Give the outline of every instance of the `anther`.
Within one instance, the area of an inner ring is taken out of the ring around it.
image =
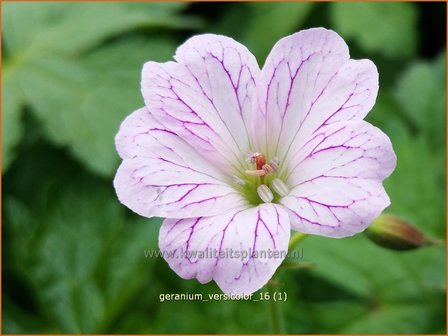
[[[274,173],[274,169],[268,164],[264,164],[266,165],[263,165],[262,169],[266,172],[266,175],[269,175]]]
[[[269,164],[274,171],[274,172],[278,172],[279,170],[279,161],[277,157],[275,158],[274,159],[269,161]]]
[[[273,180],[272,179],[271,186],[276,193],[281,196],[285,196],[289,193],[289,189],[283,181],[277,178]]]
[[[257,192],[258,194],[261,199],[266,203],[268,203],[272,201],[273,199],[273,195],[272,191],[265,185],[263,184],[259,186],[258,185]]]

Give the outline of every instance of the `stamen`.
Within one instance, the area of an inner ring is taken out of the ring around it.
[[[273,158],[275,159],[269,161],[269,164],[274,171],[274,172],[278,172],[279,170],[279,161],[277,157]]]
[[[281,196],[285,196],[289,193],[289,189],[283,181],[277,178],[276,178],[271,182],[271,186],[275,192]]]
[[[258,169],[256,170],[245,170],[245,173],[251,176],[256,176],[261,177],[267,174],[266,173],[263,169]]]
[[[273,199],[273,195],[272,191],[265,185],[263,184],[259,186],[258,185],[257,192],[258,194],[261,199],[266,203],[270,203]]]
[[[264,164],[266,165],[263,165],[262,169],[266,172],[266,175],[269,175],[274,173],[274,169],[268,164]]]
[[[279,171],[280,161],[276,156],[267,163],[266,157],[262,153],[256,152],[247,153],[245,150],[243,154],[247,154],[246,159],[253,169],[249,169],[245,170],[245,173],[250,176],[259,177],[260,186],[257,187],[257,192],[260,198],[265,202],[270,202],[274,199],[273,190],[278,195],[285,196],[289,193],[289,189],[282,180],[276,178],[276,175]],[[234,177],[234,181],[240,185],[245,182],[242,179]],[[268,187],[265,183],[269,184],[272,190]],[[273,180],[269,182],[272,178]]]

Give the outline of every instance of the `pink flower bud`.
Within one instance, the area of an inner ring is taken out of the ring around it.
[[[439,242],[428,237],[421,231],[416,228],[406,221],[398,217],[391,215],[383,214],[373,221],[373,223],[367,228],[365,232],[368,238],[376,244],[389,249],[402,251],[415,249],[427,245],[431,245]]]

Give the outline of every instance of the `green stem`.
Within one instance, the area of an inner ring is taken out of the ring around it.
[[[303,233],[297,232],[291,237],[288,248],[288,252],[289,252],[300,242],[308,235]]]
[[[285,327],[280,305],[283,301],[274,301],[274,294],[279,292],[279,286],[278,282],[274,276],[268,283],[267,286],[270,296],[269,300],[272,330],[272,334],[285,334]],[[307,236],[306,234],[297,232],[291,237],[288,248],[288,252],[290,251],[300,242]]]
[[[279,288],[278,282],[273,277],[268,283],[268,288],[270,296],[269,302],[270,306],[271,321],[272,329],[272,334],[285,334],[285,329],[284,322],[282,314],[280,307],[281,301],[275,301],[273,297],[274,293],[278,292]]]

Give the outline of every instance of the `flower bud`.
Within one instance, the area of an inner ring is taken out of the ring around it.
[[[434,244],[438,242],[424,235],[425,234],[401,218],[391,215],[383,214],[373,221],[373,223],[366,229],[365,233],[369,239],[378,245],[389,249],[401,251],[416,249],[422,246]]]

